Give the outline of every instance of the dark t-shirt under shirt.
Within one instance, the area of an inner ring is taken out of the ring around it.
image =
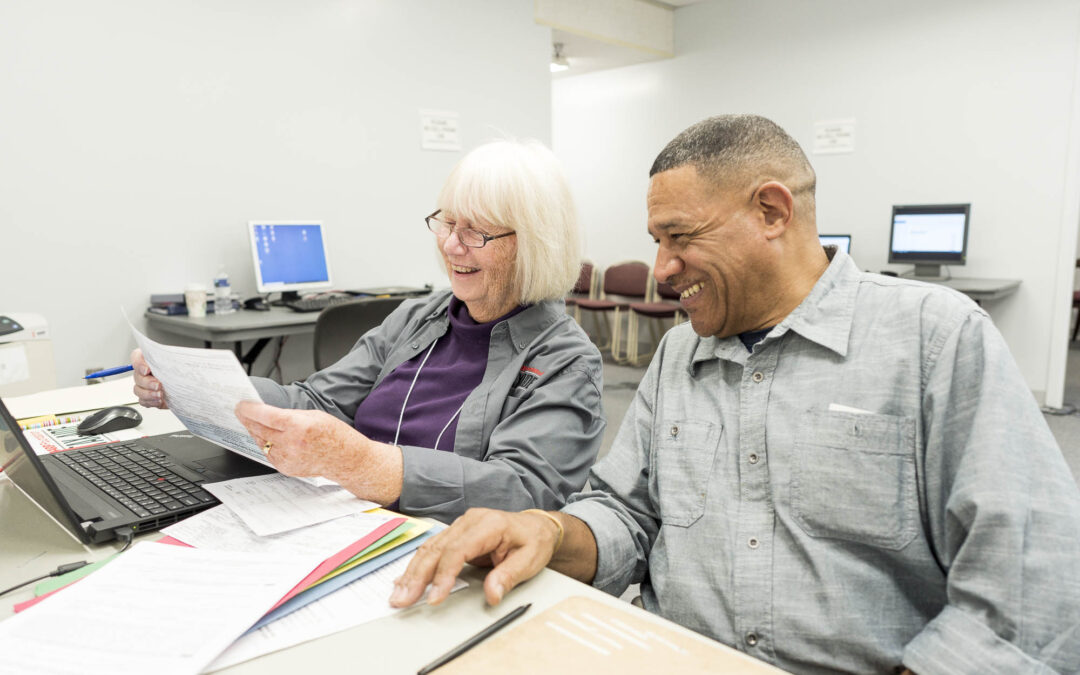
[[[519,306],[503,317],[481,324],[471,318],[464,303],[455,297],[449,301],[449,330],[428,349],[398,366],[358,406],[354,419],[355,428],[374,441],[453,451],[459,410],[468,396],[483,379],[487,365],[490,336],[494,325],[525,309]],[[402,424],[398,433],[399,417]]]

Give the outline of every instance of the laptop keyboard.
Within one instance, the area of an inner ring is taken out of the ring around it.
[[[194,483],[171,471],[168,467],[176,463],[162,451],[132,443],[128,443],[60,452],[53,456],[139,516],[145,518],[185,510],[201,505],[215,503],[214,497]]]

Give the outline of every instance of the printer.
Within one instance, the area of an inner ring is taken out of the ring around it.
[[[56,388],[56,375],[53,348],[46,321],[41,315],[32,313],[0,313],[0,397],[16,396]]]

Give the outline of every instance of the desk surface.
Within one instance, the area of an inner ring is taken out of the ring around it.
[[[1016,292],[1022,280],[1010,279],[995,279],[955,277],[947,279],[921,279],[917,277],[906,277],[913,279],[945,286],[965,294],[977,301],[996,300]]]
[[[238,310],[226,315],[208,314],[204,317],[194,318],[184,315],[162,315],[147,311],[143,314],[149,325],[162,331],[213,342],[230,342],[308,333],[313,333],[319,312],[297,312],[284,307],[271,307],[269,311]]]
[[[715,642],[549,569],[512,591],[497,609],[486,606],[482,586],[485,570],[468,567],[462,576],[470,585],[436,608],[423,605],[223,670],[228,673],[275,674],[279,673],[352,671],[369,656],[375,659],[373,673],[413,673],[520,604],[531,602],[533,607],[523,619],[528,619],[569,596],[587,596],[644,616],[692,639]],[[0,478],[0,589],[46,573],[67,562],[100,560],[120,549],[119,543],[86,547],[37,507],[1,473]],[[12,605],[33,598],[33,584],[0,598],[0,621],[12,615]],[[725,647],[734,661],[744,665],[749,657]],[[160,535],[153,532],[138,536],[136,541],[157,539]],[[767,671],[766,665],[750,660]]]

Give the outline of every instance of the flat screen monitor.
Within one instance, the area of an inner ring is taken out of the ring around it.
[[[966,261],[966,247],[970,208],[970,204],[946,204],[942,205],[916,205],[894,206],[892,210],[890,245],[888,263],[911,263],[915,265],[915,277],[940,278],[942,265],[964,265]]]
[[[819,234],[819,240],[823,246],[837,246],[838,250],[850,255],[851,235],[843,234]]]
[[[249,230],[258,293],[281,292],[284,297],[296,297],[302,292],[330,288],[331,281],[326,242],[322,223],[318,221],[250,221]]]

